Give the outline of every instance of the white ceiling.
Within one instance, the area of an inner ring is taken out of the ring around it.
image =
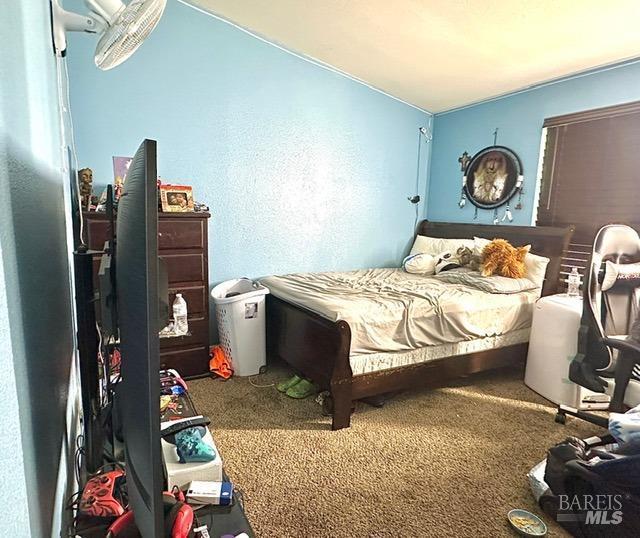
[[[227,0],[189,0],[194,4],[290,50],[321,61],[400,99],[432,112],[439,112],[520,89],[538,83],[640,55],[640,0]]]

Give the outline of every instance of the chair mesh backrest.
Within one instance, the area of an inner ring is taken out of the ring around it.
[[[601,228],[595,239],[590,259],[585,272],[583,317],[582,326],[588,328],[587,340],[588,353],[593,361],[597,356],[598,369],[610,367],[613,358],[611,350],[600,341],[603,336],[620,336],[628,334],[631,324],[638,314],[638,302],[640,298],[640,288],[629,286],[615,286],[605,292],[600,288],[606,260],[621,264],[640,262],[640,238],[635,230],[625,225],[612,224]]]

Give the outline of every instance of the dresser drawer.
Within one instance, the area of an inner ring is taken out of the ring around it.
[[[172,368],[177,370],[181,376],[186,378],[205,375],[208,373],[208,365],[209,361],[208,346],[195,346],[172,349],[174,350],[161,351],[160,356],[160,369]]]
[[[201,253],[175,254],[164,254],[160,256],[165,262],[167,270],[170,292],[176,293],[180,288],[170,286],[172,283],[185,282],[203,282],[205,273],[204,260],[204,255]],[[204,286],[194,286],[190,287],[185,287],[181,289],[189,289],[191,294],[198,288],[197,297],[194,295],[190,295],[191,299],[196,301],[195,305],[200,307],[193,312],[204,312],[202,305],[206,300]],[[101,262],[101,255],[95,255],[92,260],[96,289],[99,289],[98,282],[98,275]],[[184,297],[189,303],[189,298]],[[171,305],[173,301],[173,297],[171,297]]]
[[[204,241],[206,220],[191,218],[167,218],[163,216],[158,223],[158,248],[169,250],[192,249],[205,249]],[[85,234],[89,249],[101,251],[108,236],[109,223],[106,218],[85,219],[87,229]]]
[[[169,289],[169,306],[173,305],[176,293],[181,293],[187,304],[188,316],[190,318],[201,318],[205,317],[206,309],[208,305],[207,297],[208,287],[202,286],[191,286]]]
[[[172,218],[162,218],[158,224],[158,245],[159,249],[175,250],[182,249],[205,249],[204,240],[205,235],[203,227],[207,222],[200,219]]]
[[[181,347],[189,347],[197,345],[208,345],[208,319],[204,318],[200,318],[196,319],[188,319],[189,331],[190,335],[168,338],[160,338],[160,347],[161,351],[172,348]]]
[[[170,287],[172,283],[189,282],[205,282],[205,258],[203,253],[189,253],[181,254],[177,253],[167,254],[162,253],[160,257],[165,261],[167,270]]]

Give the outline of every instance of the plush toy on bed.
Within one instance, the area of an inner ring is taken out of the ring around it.
[[[439,274],[441,272],[462,267],[469,265],[472,260],[473,254],[471,250],[467,247],[461,246],[454,252],[444,252],[437,257],[435,263],[435,274]]]
[[[482,276],[498,275],[510,278],[521,278],[525,276],[526,270],[524,262],[525,257],[529,251],[530,245],[518,248],[514,247],[507,241],[503,239],[495,239],[483,248],[481,259]]]

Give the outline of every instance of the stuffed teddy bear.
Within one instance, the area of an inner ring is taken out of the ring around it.
[[[525,276],[526,270],[524,262],[525,257],[530,249],[530,245],[517,248],[513,247],[509,242],[503,239],[495,239],[483,248],[481,259],[483,276],[499,275],[510,278],[521,278]]]

